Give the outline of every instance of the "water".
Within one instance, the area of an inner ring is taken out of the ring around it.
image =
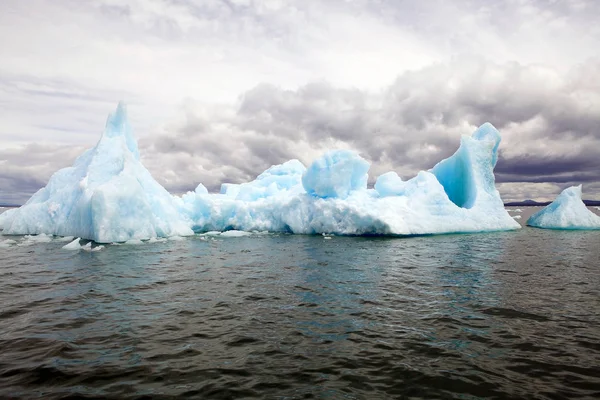
[[[134,246],[110,246],[98,252],[71,252],[60,249],[66,242],[35,243],[22,238],[8,248],[0,248],[0,398],[139,398],[276,399],[508,398],[553,399],[596,398],[600,396],[600,231],[576,232],[529,229],[513,232],[397,238],[366,238],[277,235],[256,235],[239,238],[200,238]],[[525,209],[521,223],[533,211]]]

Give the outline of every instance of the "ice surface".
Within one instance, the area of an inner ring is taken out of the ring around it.
[[[304,188],[309,195],[325,198],[337,198],[344,199],[348,197],[352,191],[361,190],[366,189],[370,164],[355,152],[348,150],[336,150],[328,152],[312,163],[302,176],[302,183]]]
[[[51,177],[46,187],[39,190],[24,206],[1,214],[0,225],[6,234],[35,234],[44,233],[65,236],[75,236],[100,242],[122,242],[132,239],[148,239],[152,237],[194,234],[178,211],[177,200],[156,182],[140,162],[137,144],[131,133],[131,127],[127,121],[125,107],[120,103],[115,113],[109,116],[103,135],[95,147],[82,154],[71,167],[61,169]]]
[[[527,221],[527,225],[540,228],[576,230],[587,229],[600,229],[600,217],[596,215],[586,207],[582,200],[582,185],[570,187],[566,189],[549,205],[531,216]]]
[[[80,156],[71,167],[56,172],[45,187],[36,193],[23,207],[0,214],[0,226],[6,234],[50,234],[88,239],[103,243],[122,242],[140,244],[144,240],[160,237],[178,237],[203,232],[208,236],[219,234],[224,237],[236,237],[262,231],[310,234],[379,235],[405,235],[519,229],[520,225],[506,212],[495,185],[493,170],[496,163],[500,134],[491,124],[484,124],[471,135],[462,137],[460,147],[453,156],[439,163],[429,171],[421,171],[414,178],[404,181],[393,171],[380,175],[373,190],[367,188],[369,163],[353,150],[337,150],[328,152],[306,167],[296,159],[269,168],[253,181],[241,184],[223,184],[219,194],[210,194],[202,184],[181,197],[172,196],[156,182],[140,162],[138,148],[127,121],[124,107],[120,104],[115,114],[109,117],[104,133],[97,145]]]
[[[75,238],[74,240],[67,244],[62,247],[63,249],[68,250],[77,250],[81,249],[80,240],[80,238]]]
[[[395,171],[390,171],[379,176],[376,181],[374,187],[377,192],[381,197],[392,196],[398,196],[404,194],[405,184]]]

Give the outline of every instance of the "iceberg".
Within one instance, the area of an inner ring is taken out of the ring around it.
[[[552,229],[578,230],[595,229],[600,229],[600,217],[596,215],[586,207],[582,200],[582,185],[570,187],[562,191],[552,203],[534,214],[527,220],[527,225],[534,227]]]
[[[121,103],[113,114],[109,116],[102,136],[96,146],[83,153],[71,167],[62,169],[53,174],[47,185],[36,193],[21,207],[1,214],[0,227],[4,229],[4,234],[49,234],[61,236],[73,236],[102,243],[119,242],[135,239],[146,239],[176,235],[184,236],[194,234],[178,211],[178,199],[170,194],[155,180],[141,162],[138,148],[127,119],[125,106]]]
[[[219,193],[211,193],[200,183],[196,188],[180,197],[169,194],[151,175],[141,162],[137,145],[126,117],[125,108],[121,103],[109,117],[103,134],[96,146],[82,154],[71,167],[56,172],[45,187],[41,189],[22,207],[0,214],[0,227],[4,234],[47,234],[85,239],[101,243],[121,242],[139,243],[143,240],[171,237],[175,240],[196,233],[204,233],[208,236],[230,231],[222,237],[242,237],[247,232],[282,232],[302,234],[345,235],[412,235],[510,230],[522,227],[506,211],[495,185],[494,168],[497,162],[500,133],[489,123],[482,125],[471,136],[463,135],[458,150],[449,158],[405,181],[393,170],[378,177],[373,189],[367,187],[370,164],[356,152],[348,150],[330,150],[306,167],[297,159],[270,167],[250,183],[224,183]],[[65,247],[76,249],[80,242],[74,240]]]
[[[429,171],[422,171],[414,178],[404,181],[394,172],[389,172],[378,177],[374,190],[366,188],[370,164],[355,152],[343,150],[329,152],[313,162],[304,172],[298,161],[294,160],[294,169],[288,163],[272,167],[254,181],[234,186],[226,183],[219,194],[189,192],[182,197],[183,202],[181,211],[190,221],[190,226],[197,232],[238,230],[236,231],[265,231],[307,234],[378,235],[411,235],[520,229],[520,225],[506,211],[495,185],[494,169],[501,135],[490,123],[483,125],[470,136],[462,136],[460,147],[453,156],[439,163]],[[277,178],[287,185],[265,185],[265,177],[269,171],[278,171]]]

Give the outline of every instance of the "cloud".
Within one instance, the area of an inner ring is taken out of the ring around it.
[[[600,9],[597,1],[550,2],[543,0],[506,0],[483,4],[466,0],[414,2],[351,0],[338,1],[246,0],[156,0],[28,1],[8,0],[0,3],[0,46],[3,50],[0,78],[0,199],[18,195],[23,200],[56,169],[70,164],[76,155],[66,149],[92,146],[98,139],[107,114],[121,98],[129,104],[130,118],[140,140],[144,161],[159,181],[175,193],[193,188],[199,181],[216,190],[222,181],[247,181],[271,165],[295,157],[307,163],[329,148],[357,148],[372,164],[372,177],[393,169],[406,179],[453,153],[461,136],[488,120],[503,132],[502,152],[497,169],[497,182],[554,182],[560,186],[583,181],[585,193],[600,196],[597,155],[600,99],[600,30],[594,20]],[[552,187],[535,185],[539,197]]]
[[[341,147],[357,149],[372,165],[371,184],[376,176],[391,169],[408,179],[420,170],[429,168],[456,150],[461,134],[468,134],[485,121],[493,122],[503,133],[500,160],[496,169],[498,182],[551,182],[563,186],[579,182],[588,184],[600,181],[600,164],[596,149],[600,148],[599,108],[589,107],[600,95],[600,90],[591,88],[581,76],[582,69],[595,73],[600,65],[592,62],[564,75],[545,68],[515,64],[497,64],[470,58],[402,74],[386,91],[376,93],[338,88],[323,82],[312,83],[291,91],[269,85],[259,85],[240,96],[237,108],[210,110],[191,102],[186,104],[183,117],[154,138],[147,137],[142,146],[148,152],[162,155],[150,161],[167,165],[186,157],[186,165],[202,165],[200,170],[183,167],[175,181],[165,182],[179,189],[190,188],[200,181],[215,190],[223,180],[241,182],[252,178],[271,165],[295,158],[307,163],[327,149]],[[558,187],[534,185],[538,190]],[[585,191],[596,196],[600,193]]]

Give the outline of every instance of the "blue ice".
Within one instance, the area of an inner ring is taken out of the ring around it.
[[[507,213],[495,185],[494,171],[501,134],[490,124],[484,124],[470,136],[464,135],[455,154],[427,171],[423,171],[405,182],[393,170],[377,178],[374,189],[367,188],[369,163],[356,152],[348,150],[336,150],[325,153],[306,167],[296,159],[271,167],[250,182],[238,184],[224,183],[219,193],[209,193],[201,183],[195,189],[180,197],[171,195],[155,180],[141,162],[138,148],[127,119],[125,107],[121,104],[109,117],[104,132],[97,145],[80,156],[72,166],[58,171],[51,177],[46,187],[42,188],[21,208],[0,214],[0,226],[6,234],[48,234],[77,237],[103,243],[134,241],[164,237],[176,237],[211,231],[264,231],[308,234],[329,233],[349,235],[406,235],[519,229],[520,225]]]
[[[552,203],[531,216],[527,221],[527,225],[540,228],[573,230],[596,229],[600,229],[600,218],[585,206],[582,200],[582,185],[569,187],[562,191]]]

